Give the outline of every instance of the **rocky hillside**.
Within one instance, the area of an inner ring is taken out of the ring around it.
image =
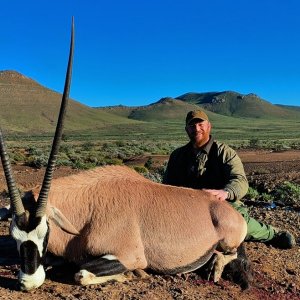
[[[289,109],[283,106],[274,105],[253,93],[244,95],[233,91],[225,91],[223,92],[195,93],[188,93],[176,98],[185,102],[198,105],[210,111],[223,115],[236,117],[259,118],[296,118],[300,117],[299,110],[291,108]]]

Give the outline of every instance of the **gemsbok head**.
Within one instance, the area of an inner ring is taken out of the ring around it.
[[[36,203],[29,211],[25,209],[14,179],[9,159],[4,142],[2,132],[0,129],[0,144],[1,158],[4,170],[11,202],[11,207],[13,214],[10,230],[11,234],[16,241],[21,260],[21,269],[19,275],[19,281],[22,289],[29,289],[40,286],[44,282],[45,276],[45,272],[42,266],[47,247],[49,235],[49,227],[46,215],[46,210],[47,200],[52,178],[62,133],[63,121],[65,114],[68,101],[71,79],[74,42],[74,23],[72,19],[72,27],[70,49],[69,58],[64,89],[59,116],[52,148],[40,193]]]

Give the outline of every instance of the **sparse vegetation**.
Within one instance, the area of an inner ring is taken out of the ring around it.
[[[249,187],[248,191],[245,197],[246,198],[250,200],[257,200],[259,197],[259,192],[254,188],[253,187]]]
[[[71,142],[62,142],[57,160],[57,166],[70,166],[74,168],[85,169],[111,164],[122,164],[134,157],[148,155],[154,155],[156,154],[167,155],[178,146],[177,142],[145,141],[112,141],[100,142],[96,141],[80,142],[81,141]],[[40,141],[22,141],[21,143],[17,142],[10,143],[9,148],[9,152],[11,157],[12,163],[24,164],[33,167],[38,168],[45,167],[47,164],[50,148],[48,143]],[[153,161],[150,159],[145,165],[145,169],[152,169]],[[20,147],[24,144],[27,144],[27,146]]]
[[[278,201],[282,201],[285,205],[296,206],[300,207],[300,185],[291,182],[285,181],[274,191],[273,192],[274,196]]]
[[[276,202],[274,203],[280,204],[286,206],[300,207],[300,185],[292,182],[285,181],[279,185],[279,186],[268,192],[260,192],[253,187],[249,187],[249,189],[245,197],[246,200],[257,201],[261,201],[269,203]]]

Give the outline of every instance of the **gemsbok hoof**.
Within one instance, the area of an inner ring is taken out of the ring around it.
[[[76,282],[77,283],[84,286],[96,284],[102,284],[111,281],[123,282],[128,281],[128,279],[125,275],[121,274],[112,275],[106,276],[100,276],[98,277],[92,273],[89,272],[85,270],[81,270],[75,274],[74,278]]]

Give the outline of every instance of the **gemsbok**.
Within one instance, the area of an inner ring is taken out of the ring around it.
[[[75,275],[75,281],[82,285],[96,284],[114,280],[122,282],[128,279],[126,275],[126,271],[143,270],[148,269],[163,274],[185,273],[198,269],[214,257],[213,281],[218,281],[225,265],[237,257],[237,251],[246,236],[247,227],[243,217],[227,203],[219,201],[205,191],[159,184],[147,179],[128,167],[122,166],[109,166],[97,168],[67,177],[52,180],[54,168],[62,133],[64,117],[69,96],[72,68],[74,36],[74,24],[72,20],[72,27],[69,58],[62,101],[51,151],[42,186],[28,192],[21,198],[14,179],[2,132],[0,130],[0,154],[9,192],[12,214],[10,233],[16,242],[21,262],[18,278],[20,289],[29,290],[41,286],[45,279],[44,263],[46,251],[78,265],[78,271]]]

